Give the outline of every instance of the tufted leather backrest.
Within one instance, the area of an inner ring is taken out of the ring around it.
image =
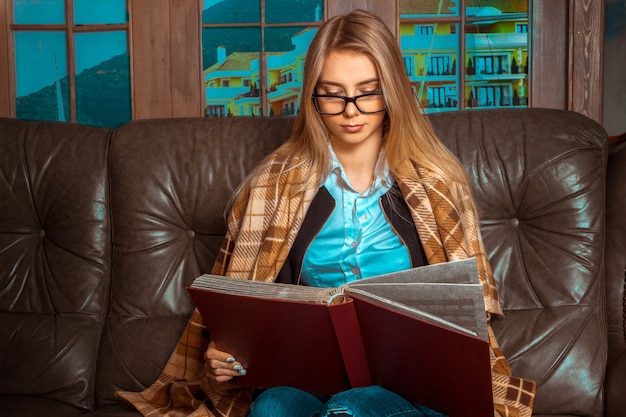
[[[92,408],[96,374],[94,359],[97,355],[102,326],[107,309],[110,272],[110,223],[108,201],[107,161],[110,132],[104,129],[80,126],[69,128],[63,123],[29,122],[3,118],[0,140],[0,348],[3,358],[0,362],[0,394],[43,396],[88,409]]]
[[[113,238],[113,271],[110,312],[103,338],[99,365],[98,402],[103,405],[114,399],[113,392],[118,389],[140,390],[155,380],[176,343],[194,306],[185,289],[198,275],[210,271],[226,230],[225,209],[231,194],[251,169],[267,154],[286,140],[291,131],[292,120],[277,118],[243,118],[203,119],[198,118],[136,121],[123,125],[114,134],[111,154],[112,216],[114,221]]]
[[[606,359],[606,328],[603,303],[604,287],[603,257],[604,253],[605,171],[607,156],[607,138],[601,126],[578,113],[540,109],[507,109],[454,114],[444,113],[432,115],[431,119],[442,140],[459,156],[473,183],[475,196],[481,212],[481,229],[495,275],[506,317],[493,320],[494,330],[515,374],[537,380],[538,386],[534,414],[602,416],[604,371]]]
[[[254,166],[288,137],[294,120],[278,118],[196,119],[135,120],[114,131],[71,124],[0,119],[0,396],[43,396],[90,410],[96,393],[99,406],[112,402],[114,390],[139,390],[155,380],[176,342],[193,307],[184,287],[200,274],[210,270],[225,230],[224,209],[232,192]],[[534,414],[602,416],[604,370],[607,359],[607,326],[604,311],[604,240],[607,236],[607,300],[610,361],[616,365],[607,376],[606,388],[615,401],[607,404],[607,416],[623,415],[626,347],[624,336],[624,222],[626,151],[622,145],[612,151],[608,182],[611,195],[606,209],[608,229],[605,233],[605,169],[607,157],[606,134],[598,124],[579,114],[557,110],[521,109],[432,114],[430,118],[441,139],[459,156],[470,176],[481,213],[482,230],[506,314],[492,323],[515,374],[535,379],[539,383]]]

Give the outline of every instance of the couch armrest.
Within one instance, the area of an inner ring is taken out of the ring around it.
[[[605,413],[606,417],[623,416],[626,409],[626,331],[625,327],[626,307],[626,218],[623,213],[626,205],[626,188],[623,183],[626,175],[626,141],[611,143],[607,173],[607,186],[606,225],[607,231],[605,257],[605,286],[608,339],[608,361],[605,379]]]
[[[605,417],[621,417],[626,409],[626,396],[623,389],[626,385],[626,349],[619,355],[612,362],[608,364],[605,382],[605,395],[606,399],[605,406]]]

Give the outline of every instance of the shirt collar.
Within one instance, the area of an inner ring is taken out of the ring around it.
[[[384,147],[381,147],[375,169],[375,176],[371,187],[362,194],[365,196],[370,195],[378,190],[382,187],[386,190],[390,189],[394,181],[394,177],[390,170],[384,154]],[[330,166],[329,176],[334,175],[342,179],[341,184],[353,191],[355,191],[351,185],[343,167],[339,161],[335,152],[331,144],[329,142]]]

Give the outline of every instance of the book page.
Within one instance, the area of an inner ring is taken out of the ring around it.
[[[227,294],[248,296],[267,299],[286,300],[301,302],[322,303],[327,303],[331,300],[340,302],[341,298],[336,296],[342,294],[342,289],[336,288],[325,288],[305,286],[268,282],[252,281],[208,274],[205,274],[193,281],[191,287],[210,290],[216,292]]]
[[[208,274],[204,274],[193,282],[191,287],[210,290],[219,293],[269,299],[324,304],[337,304],[345,301],[344,293],[357,293],[411,315],[418,317],[483,338],[487,337],[486,317],[482,286],[478,281],[476,259],[470,259],[425,266],[351,282],[339,288],[326,288],[246,280]]]
[[[387,283],[391,284],[404,283],[442,283],[465,284],[480,284],[478,277],[477,266],[475,257],[467,259],[423,266],[402,271],[385,274],[374,277],[352,282],[346,285],[357,286],[366,283]]]
[[[347,289],[347,294],[354,297],[358,296],[399,312],[445,327],[466,333],[485,340],[488,338],[482,288],[471,284],[428,284],[417,283],[413,284],[376,284]]]
[[[457,261],[421,267],[353,282],[345,286],[348,294],[357,294],[411,315],[424,318],[432,322],[467,332],[485,340],[488,338],[483,292],[483,288],[478,279],[476,260],[472,259]]]

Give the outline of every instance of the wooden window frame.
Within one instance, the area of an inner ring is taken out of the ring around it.
[[[75,35],[83,33],[97,33],[117,31],[126,31],[128,44],[130,26],[128,22],[123,24],[84,24],[76,25],[74,15],[74,0],[64,0],[65,16],[65,24],[12,24],[13,8],[13,1],[1,2],[5,6],[0,6],[0,18],[5,17],[4,22],[9,31],[4,31],[4,36],[0,32],[0,40],[5,44],[4,53],[0,53],[0,79],[8,81],[5,91],[10,95],[4,100],[0,100],[0,116],[6,116],[15,117],[16,113],[15,99],[16,93],[16,75],[12,69],[16,58],[14,47],[14,33],[20,31],[53,32],[64,32],[66,38],[67,70],[70,111],[70,122],[77,122],[76,87],[76,56]],[[8,115],[3,111],[8,108]],[[6,102],[4,107],[1,103]]]
[[[161,117],[202,116],[204,99],[201,60],[201,0],[127,0],[129,16],[129,52],[131,56],[131,75],[133,110],[133,119]],[[603,78],[604,0],[529,0],[532,4],[529,20],[531,58],[529,64],[530,107],[542,107],[564,109],[580,112],[602,124]],[[0,1],[0,42],[4,47],[0,49],[0,116],[15,117],[15,93],[13,67],[14,57],[12,32],[10,26],[12,19],[12,1]],[[379,15],[398,36],[399,29],[399,0],[326,0],[325,18],[360,8],[367,9]]]
[[[280,23],[267,23],[265,16],[266,0],[259,0],[260,14],[260,22],[244,23],[202,23],[201,28],[217,29],[224,28],[258,28],[261,32],[261,49],[259,53],[260,103],[260,107],[266,116],[270,112],[268,99],[268,95],[270,88],[268,81],[267,54],[265,48],[265,37],[266,29],[286,27],[303,26],[312,28],[321,26],[327,18],[327,4],[329,0],[322,0],[323,4],[324,13],[321,21],[294,22]],[[203,108],[206,106],[205,100],[204,89],[202,89],[203,95],[202,94]],[[200,0],[201,9],[199,14],[202,14],[203,0]]]

